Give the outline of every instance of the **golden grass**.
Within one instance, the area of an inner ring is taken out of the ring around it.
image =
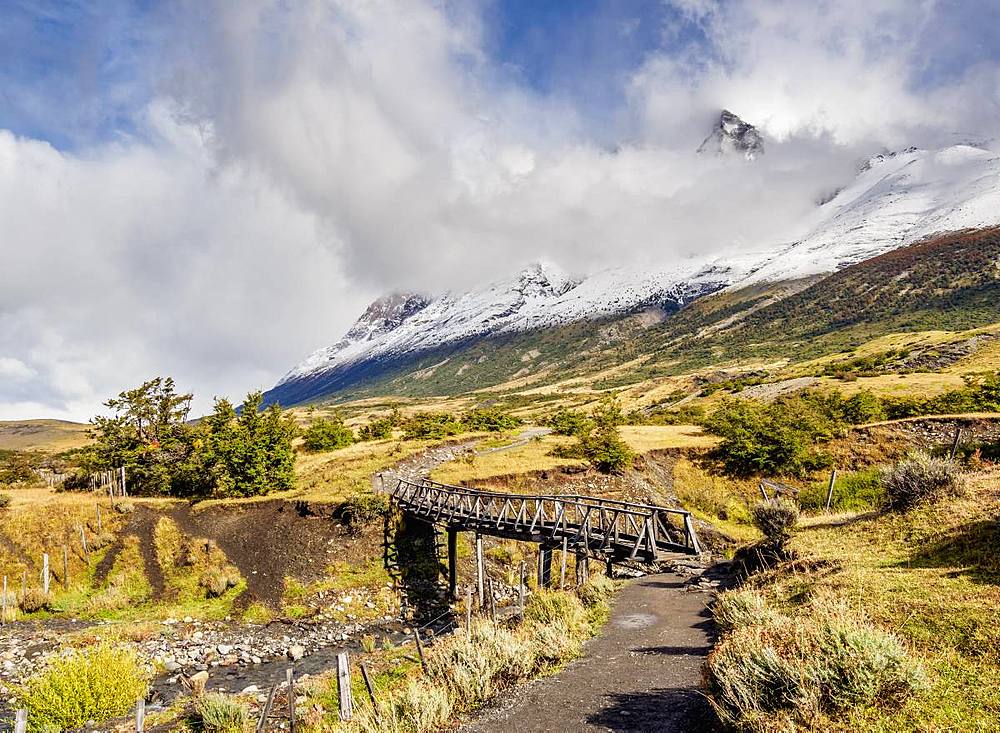
[[[685,425],[651,426],[643,425],[633,426],[629,425],[620,427],[622,437],[632,449],[641,454],[654,450],[671,448],[696,449],[714,447],[719,441],[718,437],[707,434],[701,426]]]
[[[824,388],[831,388],[839,390],[847,397],[862,391],[870,391],[879,395],[933,397],[951,390],[963,388],[965,384],[960,375],[955,373],[930,373],[916,372],[903,374],[887,374],[870,377],[861,377],[853,381],[842,381],[827,377],[821,378],[817,386]]]
[[[907,513],[864,518],[820,517],[803,520],[803,527],[793,540],[793,547],[805,559],[799,567],[815,567],[811,572],[780,570],[761,576],[756,582],[770,590],[792,607],[815,597],[831,596],[846,602],[883,627],[902,635],[924,661],[931,674],[931,688],[910,700],[900,711],[880,709],[860,710],[844,723],[844,730],[894,731],[899,730],[983,731],[1000,729],[1000,567],[994,553],[1000,529],[1000,468],[974,475],[970,495],[938,506],[926,506]]]
[[[86,431],[91,427],[87,424],[59,420],[42,419],[0,422],[0,450],[25,450],[51,452],[60,452],[87,445],[90,441]]]
[[[573,439],[562,436],[548,435],[536,440],[529,441],[526,445],[510,449],[476,455],[471,462],[461,459],[444,463],[431,472],[432,479],[445,483],[456,484],[464,481],[479,480],[499,476],[549,470],[564,466],[584,465],[583,461],[576,459],[560,458],[550,455],[556,446],[572,444]]]

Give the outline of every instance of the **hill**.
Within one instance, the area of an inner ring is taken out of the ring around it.
[[[0,421],[0,450],[23,450],[53,452],[59,452],[83,446],[89,442],[87,431],[90,426],[86,424],[67,421],[46,419],[33,419],[35,420]]]

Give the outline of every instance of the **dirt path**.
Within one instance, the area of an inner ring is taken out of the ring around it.
[[[466,733],[551,733],[569,731],[613,731],[617,733],[671,733],[713,731],[720,728],[709,705],[699,691],[702,664],[711,646],[711,621],[706,607],[707,593],[688,590],[681,576],[661,573],[632,581],[619,593],[611,619],[601,635],[586,644],[584,656],[557,675],[530,683],[461,729]]]

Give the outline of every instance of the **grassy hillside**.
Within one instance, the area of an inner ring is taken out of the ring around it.
[[[90,425],[66,421],[45,419],[0,421],[0,450],[15,450],[42,451],[55,453],[80,447],[90,442],[87,433]]]

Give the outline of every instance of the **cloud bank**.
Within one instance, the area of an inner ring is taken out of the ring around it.
[[[657,20],[661,44],[612,76],[621,86],[621,108],[595,115],[585,99],[586,80],[541,93],[499,58],[490,26],[499,11],[494,3],[452,5],[420,0],[313,0],[290,4],[257,0],[238,3],[182,3],[143,19],[143,36],[157,39],[126,88],[134,106],[126,126],[104,139],[67,150],[28,135],[0,131],[0,418],[46,415],[87,418],[103,398],[156,373],[170,374],[200,396],[194,408],[207,409],[211,397],[266,386],[308,351],[334,341],[372,297],[387,289],[441,290],[505,275],[533,259],[550,259],[571,270],[591,270],[625,260],[663,262],[698,253],[757,247],[795,238],[795,223],[824,195],[851,178],[859,161],[879,150],[997,135],[1000,41],[982,30],[991,5],[964,4],[961,13],[935,2],[674,1]],[[694,155],[722,106],[732,109],[764,131],[769,152],[752,165]],[[599,15],[611,44],[641,18]],[[957,52],[963,40],[981,45],[980,53]]]

